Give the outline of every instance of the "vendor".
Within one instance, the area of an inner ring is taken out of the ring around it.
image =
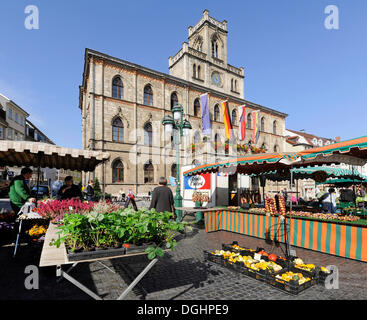
[[[73,183],[73,177],[71,176],[67,176],[65,179],[65,183],[60,189],[58,193],[58,198],[59,196],[60,200],[71,199],[77,199],[81,200],[82,198],[82,194],[81,190],[78,186]]]
[[[13,178],[10,184],[10,189],[9,194],[10,202],[12,210],[17,214],[19,213],[23,205],[27,202],[35,202],[35,198],[32,198],[30,190],[25,180],[29,180],[32,176],[33,171],[29,168],[26,167],[21,170],[21,174]]]

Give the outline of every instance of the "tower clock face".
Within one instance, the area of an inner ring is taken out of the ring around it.
[[[221,78],[218,72],[213,72],[211,77],[212,81],[213,84],[219,87],[221,84]]]

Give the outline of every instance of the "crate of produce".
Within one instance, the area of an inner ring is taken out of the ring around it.
[[[222,244],[222,249],[226,251],[230,251],[238,253],[243,256],[251,256],[253,257],[255,251],[254,249],[250,249],[242,246],[239,246],[237,241],[235,241],[231,244]]]
[[[282,272],[280,272],[275,275],[268,277],[268,284],[288,294],[297,295],[307,289],[311,287],[316,283],[314,278],[310,278],[305,276],[300,272],[293,272],[289,270],[285,270]]]
[[[317,280],[317,284],[324,285],[325,283],[326,278],[333,273],[333,270],[330,270],[330,271],[323,267],[321,267],[318,273],[318,276],[316,280]]]
[[[218,264],[224,266],[224,260],[223,256],[214,254],[215,253],[209,252],[204,250],[204,259],[210,262]]]

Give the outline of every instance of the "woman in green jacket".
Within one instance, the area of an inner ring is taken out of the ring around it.
[[[31,178],[33,171],[29,168],[23,168],[20,175],[14,177],[10,184],[10,189],[9,193],[10,203],[13,210],[18,214],[21,208],[27,201],[32,202],[36,200],[33,198],[31,198],[31,193],[26,181]]]

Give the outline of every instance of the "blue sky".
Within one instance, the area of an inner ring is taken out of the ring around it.
[[[330,138],[340,136],[343,140],[366,135],[367,103],[367,18],[367,0],[292,0],[190,1],[137,1],[37,0],[0,0],[0,91],[21,106],[31,114],[30,119],[58,145],[81,148],[81,118],[78,103],[79,94],[78,89],[82,79],[84,49],[88,47],[168,74],[168,57],[173,56],[187,39],[189,25],[194,25],[201,17],[204,9],[208,9],[213,18],[228,21],[228,62],[232,65],[245,68],[245,99],[290,114],[285,123],[287,128],[297,130],[304,129],[310,133]],[[27,5],[36,5],[39,10],[39,30],[27,30],[24,26],[25,15],[24,10]],[[327,30],[324,26],[324,21],[327,16],[324,12],[326,5],[336,5],[339,9],[339,30]]]

